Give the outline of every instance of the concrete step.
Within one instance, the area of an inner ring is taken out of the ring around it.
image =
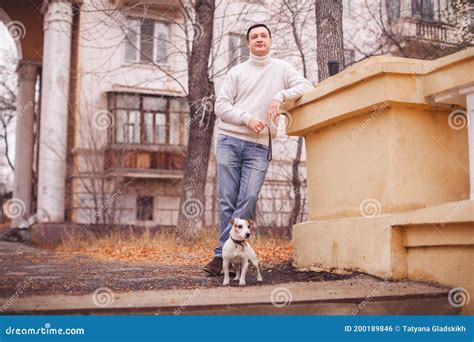
[[[2,314],[26,314],[39,315],[62,314],[129,314],[164,315],[287,315],[452,315],[460,314],[460,309],[450,306],[448,299],[449,288],[422,282],[408,281],[389,282],[365,275],[359,275],[351,279],[317,282],[296,282],[283,284],[241,287],[234,284],[229,287],[207,288],[198,288],[187,290],[142,291],[115,293],[105,288],[98,290],[96,294],[73,296],[59,295],[0,298],[0,302],[3,308]]]

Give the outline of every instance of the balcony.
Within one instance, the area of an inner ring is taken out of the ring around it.
[[[454,27],[441,22],[429,21],[407,17],[402,17],[394,21],[391,26],[393,32],[395,32],[402,38],[410,40],[420,40],[431,43],[455,44],[456,43],[452,36],[453,34]]]
[[[415,25],[416,29],[416,36],[421,39],[425,39],[433,41],[447,42],[447,33],[448,29],[447,26],[440,23],[423,21],[416,21]]]
[[[186,146],[156,145],[116,144],[110,144],[105,148],[104,159],[104,166],[107,176],[119,176],[131,178],[164,179],[182,178],[185,162]]]
[[[189,112],[187,100],[183,98],[171,97],[167,95],[155,95],[121,92],[108,92],[108,114],[114,123],[108,130],[108,142],[104,154],[104,168],[108,176],[120,176],[134,178],[181,178],[183,173],[189,126]]]

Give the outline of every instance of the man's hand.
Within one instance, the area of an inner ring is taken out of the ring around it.
[[[248,127],[252,129],[254,132],[259,133],[265,128],[265,122],[255,117],[252,117],[249,122]]]
[[[282,104],[281,102],[275,99],[273,99],[270,103],[267,113],[270,119],[276,124],[278,124],[278,120],[280,113],[280,107]]]

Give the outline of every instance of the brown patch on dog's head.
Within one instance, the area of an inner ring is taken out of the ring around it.
[[[233,218],[232,217],[229,221],[230,224],[232,224],[232,229],[236,232],[240,231],[239,230],[239,228],[238,221],[240,219]]]
[[[248,222],[249,226],[249,227],[254,228],[256,227],[256,225],[255,221],[254,221],[250,219],[245,220]]]

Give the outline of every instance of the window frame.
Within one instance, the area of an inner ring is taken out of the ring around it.
[[[345,68],[349,67],[355,63],[355,50],[353,49],[343,49],[344,59],[344,66]],[[351,59],[351,61],[349,64],[346,58],[347,55],[350,55]]]
[[[236,65],[245,61],[249,56],[250,52],[246,45],[246,35],[241,33],[231,32],[228,38],[228,52],[229,54],[228,59],[228,63],[229,69]],[[231,40],[236,37],[240,38],[240,45],[236,45],[235,52],[231,47]],[[238,57],[234,59],[231,57]],[[237,56],[234,55],[237,54]]]
[[[144,94],[128,92],[108,92],[108,110],[111,114],[113,118],[113,124],[108,129],[108,143],[117,144],[143,145],[150,146],[186,146],[188,141],[186,126],[186,119],[189,115],[189,108],[172,110],[172,101],[183,102],[188,100],[184,97],[175,97],[167,95],[151,94]],[[139,138],[138,142],[128,140],[128,131],[125,127],[130,124],[130,112],[139,111]],[[144,97],[160,98],[166,100],[166,106],[164,110],[160,109],[150,110],[144,107]],[[157,129],[157,115],[165,113],[165,136],[164,143],[158,142]],[[132,108],[135,106],[121,107],[117,106],[118,98],[121,97],[131,96],[138,97],[138,108]],[[147,142],[145,133],[147,122],[144,117],[147,115],[152,115],[152,142]],[[174,137],[172,142],[171,136],[174,134],[171,130],[171,115],[178,115],[179,138]],[[125,123],[122,129],[122,138],[118,141],[117,130],[117,125],[121,122]],[[125,111],[125,120],[119,120],[118,115],[122,115]]]
[[[127,64],[153,65],[154,64],[166,66],[170,66],[170,51],[172,31],[172,27],[171,23],[165,20],[145,17],[126,16],[126,23],[125,43],[124,56],[124,63]],[[142,52],[142,48],[141,29],[142,25],[145,20],[153,21],[153,44],[152,61],[145,60],[141,60]],[[167,34],[168,38],[165,42],[167,51],[166,54],[166,61],[158,61],[158,30],[158,24],[163,24],[167,29]],[[129,24],[132,22],[137,22],[134,25],[136,29],[135,32],[136,37],[133,49],[135,55],[133,60],[127,58],[129,47],[131,43],[128,38],[128,31],[130,28]]]
[[[136,220],[139,221],[153,221],[154,219],[155,198],[154,196],[150,196],[138,195],[136,201]],[[142,206],[150,206],[149,211],[149,212],[144,211],[146,210],[140,210],[144,207]],[[145,219],[142,215],[145,213],[149,214],[148,215]]]
[[[435,4],[434,0],[412,0],[410,1],[411,7],[411,17],[420,20],[424,21],[431,22],[435,21]],[[427,13],[426,14],[425,8],[430,8],[429,12]],[[417,9],[413,7],[415,7],[415,3],[416,3],[419,2],[416,6],[420,8]],[[430,6],[425,5],[429,2]]]
[[[394,21],[395,21],[401,17],[401,13],[402,5],[401,0],[386,0],[385,3],[385,8],[388,22],[390,23]]]
[[[343,9],[343,17],[348,17],[352,16],[352,11],[351,0],[344,0],[342,1]],[[346,4],[347,4],[347,6],[343,6]]]

